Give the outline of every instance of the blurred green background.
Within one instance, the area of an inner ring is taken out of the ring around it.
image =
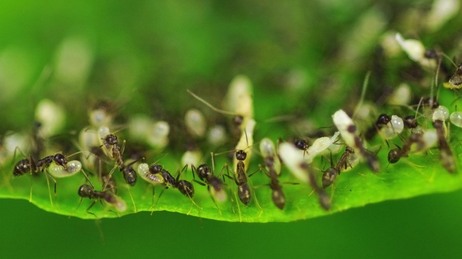
[[[297,88],[293,102],[280,106],[282,110],[292,108],[310,93],[319,80],[346,68],[328,59],[338,54],[361,15],[371,10],[380,10],[380,16],[393,27],[400,12],[412,7],[428,8],[430,1],[383,1],[374,5],[372,1],[286,1],[275,4],[270,1],[257,0],[245,1],[102,1],[87,2],[83,1],[17,1],[5,0],[0,3],[0,69],[0,84],[16,87],[4,90],[0,105],[1,130],[19,129],[30,122],[34,106],[29,100],[37,100],[42,96],[60,97],[72,101],[93,98],[103,93],[112,98],[147,101],[131,105],[130,111],[142,111],[146,106],[154,108],[153,114],[166,112],[173,114],[183,110],[189,97],[172,95],[172,90],[212,88],[211,94],[219,95],[236,74],[246,73],[256,85],[255,93],[267,88],[277,95],[281,85],[290,85]],[[116,219],[93,222],[46,213],[23,201],[1,200],[0,235],[0,249],[3,258],[26,257],[68,257],[77,258],[113,257],[145,255],[159,257],[212,257],[228,255],[234,257],[281,257],[289,255],[305,256],[310,258],[335,257],[389,258],[393,257],[454,258],[462,256],[460,233],[462,210],[462,191],[452,193],[420,197],[409,200],[391,201],[312,220],[282,224],[236,224],[206,220],[169,213],[140,213]],[[46,65],[56,65],[58,51],[68,39],[76,39],[83,44],[90,70],[80,82],[56,77],[44,87],[37,87],[36,83]],[[361,83],[367,67],[367,45],[354,62],[361,64],[342,72],[343,84]],[[459,25],[453,24],[439,35],[446,41]],[[176,106],[161,107],[156,100],[170,99]],[[23,116],[11,116],[11,111],[3,109],[12,105],[18,108],[14,112]],[[293,84],[287,77],[295,72],[300,80]],[[142,96],[154,96],[149,101]],[[260,104],[259,109],[268,109]],[[332,110],[326,109],[326,116]]]

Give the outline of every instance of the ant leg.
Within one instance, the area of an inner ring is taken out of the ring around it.
[[[50,203],[53,208],[54,206],[51,193],[49,178],[48,173],[45,173],[45,177],[46,177],[47,184],[49,195]],[[56,185],[56,181],[54,179],[53,177],[53,179],[55,182],[55,186]],[[55,193],[56,195],[56,192]]]
[[[96,200],[93,200],[92,202],[86,210],[87,213],[93,215],[96,219],[97,217],[97,215],[89,210],[96,204]]]
[[[308,168],[309,185],[310,184],[314,192],[316,192],[319,198],[319,202],[322,207],[326,210],[329,210],[331,205],[331,203],[330,199],[327,194],[322,188],[318,186],[314,173],[311,168],[311,167],[308,166],[309,170]]]
[[[130,188],[127,188],[128,190],[129,195],[133,205],[134,213],[138,212],[137,211],[137,208],[135,202],[135,201],[131,193]]]
[[[153,214],[154,210],[154,209],[157,205],[161,197],[165,190],[165,188],[160,192],[159,196],[156,201],[151,207],[150,210],[151,208],[151,215]],[[153,189],[153,195],[155,190],[156,189]]]

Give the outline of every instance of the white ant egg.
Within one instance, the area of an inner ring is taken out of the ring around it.
[[[186,112],[185,117],[185,125],[188,132],[195,137],[199,137],[200,138],[204,136],[206,131],[207,125],[204,115],[198,110],[196,109],[191,109]]]
[[[39,102],[35,111],[35,119],[42,124],[39,129],[39,133],[42,137],[46,138],[54,135],[59,133],[60,130],[64,127],[65,121],[65,112],[63,108],[54,102],[48,99],[44,99]]]
[[[402,118],[396,115],[392,115],[391,118],[390,122],[386,124],[383,128],[380,129],[381,136],[385,139],[392,139],[399,135],[403,130],[404,128],[404,123]]]
[[[107,110],[103,109],[96,109],[89,112],[89,120],[91,125],[97,127],[106,126],[110,126],[111,124],[113,119],[112,115],[107,112]]]
[[[193,166],[197,167],[199,165],[202,158],[202,154],[200,150],[196,149],[194,150],[189,150],[184,153],[181,159],[181,164],[184,165]]]
[[[209,144],[216,147],[217,146],[219,146],[223,144],[227,141],[227,137],[225,128],[221,125],[215,125],[211,127],[210,128],[207,135],[207,140]]]
[[[168,123],[165,121],[158,121],[153,123],[148,134],[147,139],[148,144],[157,149],[162,149],[167,145],[169,141],[168,136],[170,131],[170,127]]]
[[[411,100],[411,90],[408,84],[405,83],[401,83],[393,92],[389,98],[388,99],[388,103],[391,105],[404,106],[408,105]]]
[[[449,119],[452,124],[458,127],[462,128],[462,112],[454,112],[450,115]]]
[[[449,118],[449,110],[444,106],[440,105],[434,110],[432,118],[433,121],[439,120],[444,122],[445,121]]]

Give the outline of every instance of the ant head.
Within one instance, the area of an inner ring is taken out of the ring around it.
[[[242,150],[238,150],[235,155],[236,159],[240,161],[244,161],[246,159],[247,155],[247,153],[246,152]]]
[[[391,117],[386,114],[380,114],[376,122],[376,126],[381,127],[379,126],[383,126],[385,125],[391,121]]]
[[[59,165],[65,167],[67,163],[66,157],[63,154],[59,153],[58,153],[53,156],[53,158],[54,162]]]
[[[81,197],[90,197],[94,190],[94,189],[91,185],[87,184],[84,184],[80,186],[78,190],[78,195]]]
[[[244,120],[244,117],[241,115],[235,115],[232,120],[233,124],[236,126],[241,126]]]
[[[405,127],[415,129],[413,128],[417,128],[418,124],[416,117],[413,115],[410,115],[406,116],[403,120]]]
[[[113,145],[118,144],[118,140],[117,136],[116,136],[113,134],[108,134],[104,139],[105,142],[109,145]]]
[[[162,172],[163,168],[161,165],[157,164],[151,164],[153,165],[149,166],[149,169],[150,173],[155,174]]]
[[[197,168],[197,172],[199,176],[199,177],[204,178],[206,178],[212,175],[211,171],[207,164],[203,164],[201,165]]]
[[[428,59],[434,59],[436,60],[440,58],[439,54],[438,53],[435,49],[427,49],[424,54],[424,57]]]
[[[298,149],[302,150],[306,150],[308,148],[308,144],[305,140],[301,139],[296,139],[294,140],[294,144]]]

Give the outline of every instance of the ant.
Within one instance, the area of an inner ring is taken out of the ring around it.
[[[109,134],[102,138],[103,142],[103,146],[108,150],[110,151],[109,156],[109,157],[115,161],[117,166],[121,169],[124,165],[121,149],[120,145],[119,145],[117,136],[113,134]]]
[[[418,152],[426,150],[435,145],[437,140],[437,133],[433,130],[429,130],[422,132],[417,132],[410,135],[408,139],[402,147],[398,147],[390,150],[388,154],[388,163],[397,163],[401,157],[407,156],[411,152],[411,148],[414,144],[418,144],[414,152]]]
[[[136,163],[138,161],[134,161],[127,165],[123,165],[120,169],[121,173],[122,172],[125,182],[129,184],[130,186],[134,186],[137,180],[137,174],[135,170],[133,169],[132,164]]]
[[[338,175],[343,171],[341,170],[345,170],[349,167],[352,167],[351,160],[355,160],[355,154],[354,150],[350,147],[347,146],[344,152],[341,156],[336,165],[334,167],[333,165],[324,172],[322,176],[322,187],[325,188],[329,187],[335,180]]]
[[[278,152],[282,160],[292,174],[297,178],[303,182],[309,184],[313,190],[318,196],[320,204],[327,211],[330,207],[330,199],[327,194],[322,188],[318,186],[313,168],[308,164],[297,148],[291,143],[284,142],[279,145]]]
[[[172,176],[169,172],[160,165],[158,164],[151,164],[153,165],[149,166],[149,170],[150,174],[154,175],[156,174],[160,174],[163,179],[163,183],[162,184],[167,188],[172,187],[177,189],[184,195],[190,198],[192,198],[194,194],[194,187],[191,182],[190,182],[186,180],[179,180],[179,179],[181,172],[178,174],[176,178]]]
[[[18,161],[14,167],[13,174],[15,176],[19,176],[23,175],[27,173],[37,174],[43,171],[49,167],[52,162],[54,162],[62,167],[67,168],[67,161],[64,155],[60,153],[56,153],[58,154],[47,156],[36,161],[31,157]]]
[[[235,175],[234,179],[238,187],[238,195],[240,200],[244,205],[248,205],[250,201],[251,197],[250,188],[247,181],[247,176],[245,170],[245,166],[244,161],[247,157],[247,153],[245,151],[241,150],[237,150],[235,154],[235,158],[237,159],[237,163],[236,168]]]
[[[308,176],[308,181],[311,186],[313,190],[318,196],[319,202],[322,208],[326,210],[329,210],[331,206],[331,201],[327,193],[321,188],[317,185],[315,174],[311,166],[305,162],[303,162],[299,165],[301,169],[305,170]]]
[[[122,173],[126,182],[133,187],[136,183],[137,177],[136,171],[133,169],[132,164],[136,163],[137,161],[132,162],[125,166],[122,155],[122,150],[119,143],[117,136],[111,133],[105,135],[102,139],[103,146],[106,150],[110,151],[108,156],[115,161],[117,166]],[[108,128],[104,127],[99,130],[101,135],[108,132]]]
[[[266,169],[265,173],[270,179],[269,187],[272,191],[272,198],[273,202],[279,209],[283,210],[286,202],[284,193],[282,189],[282,185],[279,182],[278,177],[280,173],[281,166],[280,161],[276,153],[274,145],[272,141],[268,138],[264,138],[260,143],[260,150],[264,159],[264,165]]]
[[[105,190],[99,191],[95,190],[93,186],[88,184],[84,184],[79,187],[78,191],[78,195],[82,198],[88,198],[93,200],[93,201],[89,207],[87,209],[87,213],[93,207],[97,200],[103,200],[115,207],[117,211],[122,212],[126,210],[126,204],[122,199],[117,196],[111,191]]]
[[[293,143],[294,143],[295,146],[299,149],[303,151],[306,151],[308,149],[309,145],[305,140],[301,139],[295,139]]]
[[[201,180],[207,185],[208,190],[213,198],[217,201],[219,202],[223,202],[227,200],[227,195],[224,189],[224,184],[222,180],[215,176],[210,168],[207,164],[202,164],[196,169],[193,165],[192,167],[192,171],[196,173]],[[201,185],[203,183],[197,182]]]

